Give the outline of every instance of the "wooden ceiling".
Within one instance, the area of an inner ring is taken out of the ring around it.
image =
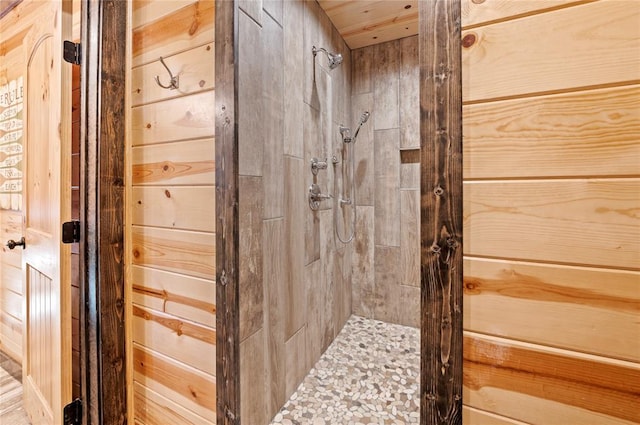
[[[344,39],[349,47],[354,49],[418,34],[418,0],[317,0]]]

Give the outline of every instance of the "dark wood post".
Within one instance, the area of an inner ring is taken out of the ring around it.
[[[462,252],[462,112],[461,73],[461,13],[460,0],[425,0],[419,2],[419,37],[421,132],[421,355],[421,423],[427,425],[462,424]]]
[[[216,342],[217,358],[216,372],[217,402],[217,425],[240,425],[239,307],[239,251],[238,126],[236,122],[237,94],[237,5],[235,0],[217,0],[216,4],[215,47],[216,99],[216,157],[216,260],[216,307],[217,311],[216,324],[217,338]]]
[[[125,134],[125,88],[127,2],[115,0],[92,0],[82,3],[82,89],[81,128],[81,262],[81,355],[83,414],[85,424],[117,425],[127,423],[126,383],[125,314],[124,286],[125,282],[124,245]]]

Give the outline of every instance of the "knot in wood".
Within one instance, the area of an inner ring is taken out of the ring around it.
[[[444,193],[444,189],[441,187],[439,186],[434,189],[434,194],[437,196],[442,196]]]
[[[436,244],[433,244],[430,249],[433,255],[439,255],[441,252],[441,247]]]
[[[450,238],[447,238],[447,246],[451,249],[455,250],[458,246],[458,243],[456,239],[452,237],[448,237]]]
[[[228,280],[226,276],[226,272],[224,270],[221,272],[220,281],[221,285],[225,287],[228,282]]]

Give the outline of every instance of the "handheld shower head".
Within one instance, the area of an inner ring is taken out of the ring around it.
[[[370,112],[366,111],[361,115],[360,122],[361,125],[367,122],[370,117]]]
[[[312,51],[314,57],[321,51],[325,53],[328,59],[329,68],[332,70],[338,67],[343,61],[343,57],[341,53],[329,53],[326,49],[313,46]]]

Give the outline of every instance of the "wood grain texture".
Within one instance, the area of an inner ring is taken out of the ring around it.
[[[170,15],[185,7],[190,6],[198,0],[165,0],[160,2],[153,0],[136,0],[132,2],[132,11],[131,24],[134,29],[157,20],[165,16]]]
[[[170,399],[138,383],[134,383],[133,387],[134,407],[134,415],[136,419],[136,423],[147,425],[161,425],[168,423],[179,425],[214,425],[215,421],[208,420],[196,414]]]
[[[131,73],[131,103],[135,106],[196,93],[213,89],[215,81],[214,70],[211,64],[214,57],[214,43],[208,43],[171,56],[162,58],[174,75],[178,77],[179,88],[175,90],[166,89],[159,86],[154,80],[157,75],[163,85],[168,85],[170,80],[169,75],[159,59],[150,63],[133,69]]]
[[[189,231],[185,231],[157,228],[133,226],[131,230],[132,245],[131,249],[132,257],[132,264],[137,265],[154,267],[162,270],[176,272],[187,275],[207,279],[213,279],[215,275],[215,234]]]
[[[485,425],[528,425],[526,423],[490,413],[474,408],[466,406],[463,406],[463,412],[462,423],[466,425],[476,425],[480,424]]]
[[[464,183],[465,210],[464,219],[465,254],[515,259],[543,261],[633,269],[640,270],[640,229],[636,212],[640,206],[640,179],[627,179],[477,182]]]
[[[419,134],[420,136],[419,91],[419,55],[418,36],[403,38],[399,41],[401,58],[400,64],[399,85],[399,123],[401,132],[400,149],[408,149],[410,148],[419,149],[420,145]]]
[[[133,332],[132,337],[134,342],[152,350],[156,351],[209,374],[215,376],[215,358],[211,356],[202,356],[202,353],[215,352],[215,345],[216,333],[214,329],[158,311],[145,308],[134,304],[132,308],[133,318],[132,328]]]
[[[151,268],[136,266],[131,266],[132,302],[144,306],[211,327],[215,328],[215,316],[216,312],[215,297],[215,283],[212,281],[159,270]]]
[[[640,131],[640,85],[633,85],[617,88],[583,91],[574,93],[469,105],[463,107],[464,155],[464,175],[465,179],[570,176],[592,176],[631,175],[637,174],[640,155],[640,146],[637,142]]]
[[[421,410],[422,424],[457,424],[461,422],[462,408],[462,186],[462,113],[460,39],[460,3],[456,0],[443,0],[431,2],[420,2],[420,50],[421,166]]]
[[[355,49],[370,45],[411,36],[418,33],[418,0],[396,1],[370,1],[320,0],[319,3],[334,24],[349,47]]]
[[[133,108],[131,116],[132,121],[131,130],[131,138],[133,146],[207,137],[211,137],[214,132],[214,90],[168,100],[161,102],[153,103]]]
[[[239,247],[240,263],[244,266],[239,269],[240,337],[241,342],[262,328],[264,324],[263,255],[264,255],[262,230],[263,224],[263,211],[264,199],[262,177],[239,176]]]
[[[489,0],[461,0],[462,20],[463,29],[494,23],[505,20],[516,19],[535,14],[544,13],[561,8],[574,6],[594,1],[596,0],[556,0],[534,1]]]
[[[83,414],[89,423],[121,424],[126,421],[127,414],[125,333],[124,328],[124,192],[125,170],[124,144],[126,139],[125,100],[126,96],[126,44],[120,41],[126,39],[127,4],[119,1],[106,0],[101,2],[87,2],[83,4],[83,40],[92,40],[82,44],[82,57],[86,62],[82,73],[81,150],[85,164],[82,171],[81,184],[81,235],[80,252],[85,261],[81,262],[81,283],[85,288],[81,313],[81,339],[82,381],[88,383],[82,387],[82,397],[88,407]]]
[[[401,213],[400,202],[400,167],[399,154],[400,130],[396,129],[374,131],[374,148],[375,152],[374,165],[375,187],[374,197],[375,231],[375,245],[400,246],[400,226],[398,222]]]
[[[285,241],[284,250],[287,260],[284,278],[284,329],[284,340],[291,338],[304,324],[304,314],[307,309],[304,278],[305,254],[306,241],[305,234],[305,216],[308,211],[300,210],[300,206],[305,204],[305,191],[304,174],[305,164],[301,158],[284,157],[284,173],[287,177],[285,184],[284,200],[285,228]]]
[[[147,24],[134,29],[132,37],[132,66],[137,66],[157,60],[161,56],[166,56],[190,49],[195,46],[210,43],[214,38],[214,22],[215,18],[214,1],[210,0],[200,0],[161,17]]]
[[[400,279],[398,283],[405,285],[420,287],[420,194],[419,190],[400,190],[400,208],[401,212],[400,225]]]
[[[215,377],[136,344],[132,347],[133,353],[134,377],[135,381],[168,398],[210,421],[214,421],[215,416],[216,392]]]
[[[640,313],[640,273],[616,270],[565,266],[473,258],[466,258],[464,262],[464,295],[465,329],[477,332],[574,350],[603,356],[640,362],[640,326],[636,319]]]
[[[637,24],[640,17],[640,7],[628,7],[628,2],[612,0],[602,0],[582,5],[466,31],[462,35],[465,40],[462,53],[464,70],[472,68],[473,72],[465,72],[465,83],[463,87],[463,97],[466,102],[517,96],[534,93],[548,93],[589,86],[598,86],[622,82],[637,81],[640,77],[640,56],[628,53],[640,51],[640,28]],[[531,34],[535,34],[535,43],[531,39]]]
[[[215,51],[216,97],[216,221],[217,236],[216,241],[216,280],[217,284],[216,301],[218,309],[216,321],[217,337],[216,386],[218,391],[217,418],[217,425],[240,425],[240,381],[239,316],[239,271],[238,150],[237,103],[237,71],[235,66],[237,55],[237,16],[239,12],[235,3],[217,1],[215,5],[218,18],[215,28],[217,43]]]
[[[399,128],[400,118],[400,77],[401,53],[399,41],[393,41],[388,43],[377,45],[373,47],[374,50],[373,55],[375,72],[379,77],[373,79],[373,99],[375,107],[373,111],[372,121],[374,130],[379,130]],[[399,143],[395,147],[399,147]]]
[[[215,232],[215,220],[211,219],[211,214],[215,209],[215,188],[211,186],[180,186],[174,187],[163,186],[159,187],[132,187],[132,225],[138,225],[210,232]]]
[[[263,90],[262,105],[264,120],[264,131],[262,138],[264,145],[262,170],[264,197],[264,219],[283,217],[284,193],[284,129],[283,118],[285,89],[284,84],[284,70],[282,66],[284,60],[283,29],[270,15],[264,15],[262,21],[263,26],[261,32],[262,50],[270,53],[265,55],[262,64]]]
[[[552,351],[543,347],[469,333],[465,335],[464,346],[465,401],[471,406],[482,409],[491,408],[491,403],[500,403],[503,415],[534,424],[549,423],[547,419],[543,419],[537,410],[546,406],[546,413],[561,423],[638,423],[640,415],[635,407],[640,401],[640,369],[637,364],[625,362],[614,362],[606,359],[558,350]]]
[[[213,183],[215,178],[215,163],[214,154],[215,148],[213,139],[201,139],[182,142],[132,148],[131,152],[132,170],[132,184],[137,185],[209,185]]]

